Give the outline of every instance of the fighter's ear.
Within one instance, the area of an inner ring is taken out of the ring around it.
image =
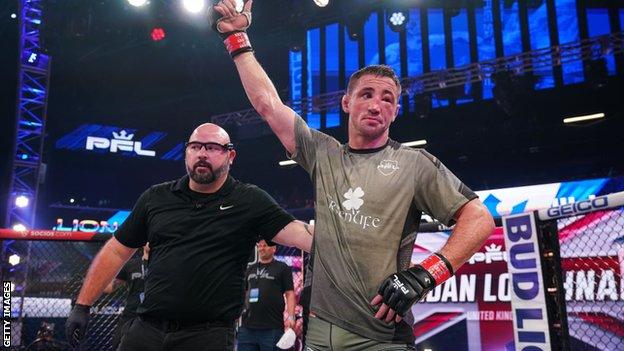
[[[401,104],[397,104],[394,116],[392,122],[394,122],[398,115],[401,108]]]
[[[347,92],[342,98],[341,101],[342,108],[345,113],[348,114],[349,114],[349,108],[350,96]]]

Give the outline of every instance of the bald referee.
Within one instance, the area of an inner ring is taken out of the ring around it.
[[[77,346],[83,343],[88,324],[90,307],[135,251],[149,241],[150,245],[150,271],[146,278],[144,299],[137,311],[139,316],[132,321],[122,339],[119,350],[175,350],[232,350],[234,345],[234,321],[239,315],[244,301],[244,276],[247,260],[259,238],[309,251],[312,237],[303,224],[281,209],[267,193],[255,186],[237,181],[228,174],[236,153],[227,133],[215,124],[202,124],[194,130],[185,146],[185,160],[187,175],[179,179],[153,186],[141,195],[128,218],[97,255],[89,269],[75,305],[66,323],[66,333],[71,344]]]

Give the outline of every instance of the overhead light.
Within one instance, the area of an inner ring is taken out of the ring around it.
[[[285,161],[280,161],[279,164],[281,166],[285,166],[297,164],[296,163],[294,160],[283,160]]]
[[[19,255],[15,254],[11,254],[13,255],[9,256],[8,262],[13,266],[15,266],[19,264],[21,259]]]
[[[154,27],[151,32],[150,35],[152,41],[157,42],[162,40],[165,39],[166,35],[166,33],[164,29],[160,27]]]
[[[29,204],[29,198],[23,195],[20,195],[15,198],[15,206],[20,208],[24,208],[28,206]]]
[[[183,6],[187,11],[191,13],[196,14],[200,12],[204,9],[205,5],[205,0],[183,0],[182,2]]]
[[[406,18],[403,12],[393,12],[390,17],[389,20],[392,25],[397,26],[401,26],[405,22]]]
[[[426,145],[427,143],[427,141],[423,139],[421,140],[419,140],[407,142],[402,143],[402,145],[409,147],[419,146]]]
[[[572,123],[590,120],[604,118],[606,114],[602,113],[595,113],[597,114],[592,114],[565,118],[564,117],[563,122],[567,124]]]
[[[127,0],[127,1],[131,6],[136,7],[141,7],[147,4],[149,2],[146,0]]]
[[[314,2],[317,6],[322,7],[324,7],[328,5],[329,1],[330,0],[314,0]]]
[[[13,225],[12,229],[16,231],[25,231],[26,229],[26,227],[22,224],[18,224],[20,223]]]
[[[18,16],[14,13],[11,13],[10,17],[13,19],[16,19],[17,17]]]
[[[386,19],[389,26],[392,31],[397,32],[405,31],[404,30],[409,19],[409,14],[407,11],[397,10],[387,10],[386,13]]]

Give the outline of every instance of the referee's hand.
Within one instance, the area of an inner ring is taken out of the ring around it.
[[[66,336],[69,343],[72,347],[76,347],[80,345],[85,337],[88,324],[90,317],[90,306],[78,304],[76,304],[73,308],[66,322],[65,329],[66,327]]]

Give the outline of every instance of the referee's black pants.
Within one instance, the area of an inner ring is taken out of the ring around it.
[[[126,332],[123,336],[118,350],[123,351],[196,351],[204,350],[207,351],[230,351],[234,349],[235,339],[234,321],[231,326],[215,325],[215,323],[207,323],[191,325],[181,325],[165,321],[156,321],[139,317],[132,320]]]

